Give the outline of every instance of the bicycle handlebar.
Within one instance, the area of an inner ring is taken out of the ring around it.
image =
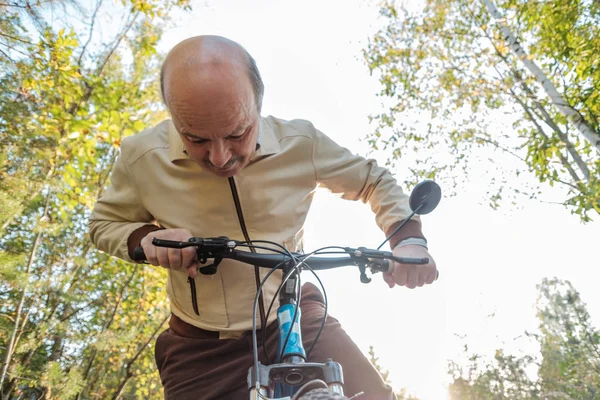
[[[373,272],[387,272],[390,267],[389,259],[404,264],[421,265],[429,263],[429,258],[417,258],[395,257],[392,252],[374,250],[363,248],[339,248],[340,251],[332,254],[347,254],[342,257],[320,257],[292,252],[293,259],[287,254],[268,254],[237,250],[235,248],[241,245],[253,247],[242,242],[231,240],[225,237],[220,238],[192,238],[187,242],[165,240],[153,238],[152,243],[159,247],[177,248],[196,247],[198,260],[203,264],[210,258],[219,259],[233,259],[247,264],[265,268],[283,268],[295,259],[301,264],[307,265],[314,270],[322,270],[354,265],[364,268],[368,267]],[[146,258],[143,248],[136,246],[133,257],[134,261],[143,262]]]

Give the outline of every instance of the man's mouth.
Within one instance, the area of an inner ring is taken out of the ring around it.
[[[208,160],[204,160],[205,165],[206,165],[211,169],[215,171],[222,172],[226,172],[230,170],[238,163],[239,159],[239,157],[238,157],[230,159],[223,167],[220,167],[216,166]]]

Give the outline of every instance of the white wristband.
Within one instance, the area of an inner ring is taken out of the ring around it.
[[[403,247],[409,245],[418,245],[428,249],[426,240],[422,238],[413,237],[409,237],[398,242],[394,248],[394,251],[396,248]]]

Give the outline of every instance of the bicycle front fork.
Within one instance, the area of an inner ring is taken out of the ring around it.
[[[301,309],[296,295],[300,288],[295,272],[289,278],[280,292],[280,306],[277,313],[279,329],[279,343],[276,361],[280,363],[266,366],[259,363],[257,372],[253,365],[248,371],[248,387],[251,400],[260,400],[271,399],[270,395],[278,396],[275,399],[290,399],[289,395],[297,388],[313,380],[322,380],[332,392],[343,394],[343,377],[342,368],[340,364],[330,359],[325,363],[307,363],[302,339],[300,322],[301,318]]]
[[[329,359],[326,363],[303,363],[297,364],[289,363],[275,364],[266,366],[259,363],[257,375],[254,366],[249,369],[248,376],[248,384],[250,400],[260,400],[271,399],[271,393],[275,394],[274,388],[281,384],[299,387],[311,381],[316,379],[324,381],[332,392],[343,395],[343,375],[342,368],[340,364]],[[290,397],[278,397],[275,399],[286,399]],[[258,374],[258,390],[256,386],[257,379]]]

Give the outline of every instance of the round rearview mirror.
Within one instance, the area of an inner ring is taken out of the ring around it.
[[[437,183],[431,180],[425,180],[416,185],[410,196],[409,203],[411,208],[416,214],[423,215],[432,212],[438,205],[441,199],[441,188]]]

